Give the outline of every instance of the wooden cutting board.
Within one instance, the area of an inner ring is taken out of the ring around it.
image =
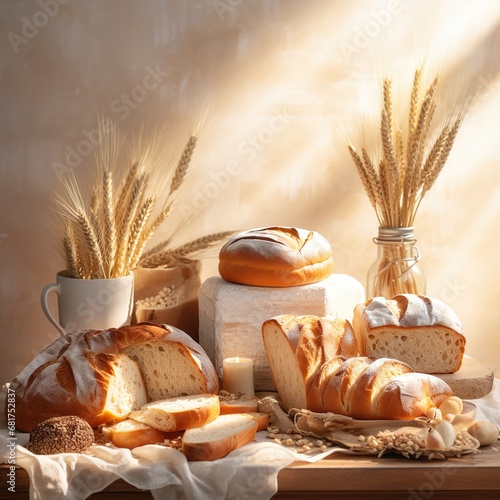
[[[494,372],[492,367],[482,364],[474,358],[464,354],[462,365],[459,371],[452,374],[433,374],[446,382],[458,397],[465,399],[478,399],[488,394],[492,389],[494,378]]]

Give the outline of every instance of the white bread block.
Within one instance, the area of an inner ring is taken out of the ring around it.
[[[342,274],[333,274],[327,279],[320,282],[301,286],[281,288],[259,287],[230,283],[219,277],[210,277],[201,286],[199,296],[199,342],[214,364],[217,374],[222,378],[223,359],[236,356],[252,358],[254,362],[254,380],[255,390],[276,390],[262,340],[262,325],[265,320],[284,314],[327,316],[343,318],[352,322],[354,307],[365,300],[365,292],[363,286],[353,277]]]

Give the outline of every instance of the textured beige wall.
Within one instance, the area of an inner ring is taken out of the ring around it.
[[[0,75],[1,120],[0,125],[0,333],[2,343],[0,381],[7,381],[58,334],[41,313],[39,293],[63,265],[57,238],[57,223],[49,201],[58,180],[52,165],[55,157],[74,150],[82,157],[74,157],[72,167],[83,177],[89,164],[88,136],[95,127],[98,113],[115,120],[123,131],[166,125],[171,134],[159,140],[179,152],[193,122],[211,104],[194,167],[197,174],[185,188],[183,207],[194,207],[198,216],[176,236],[179,242],[220,230],[277,224],[313,228],[327,237],[334,248],[336,272],[350,274],[363,282],[377,251],[371,240],[378,224],[345,149],[346,136],[355,133],[377,108],[380,76],[391,73],[401,85],[423,58],[432,71],[437,67],[450,90],[444,97],[456,96],[452,87],[467,79],[478,98],[458,137],[445,170],[420,207],[415,226],[428,279],[428,294],[449,301],[462,319],[468,341],[467,352],[488,364],[500,365],[498,234],[500,211],[500,179],[497,154],[500,119],[500,83],[496,77],[500,64],[500,3],[494,0],[456,1],[238,0],[66,0],[0,1],[1,44]],[[216,273],[216,258],[204,261],[203,277]]]

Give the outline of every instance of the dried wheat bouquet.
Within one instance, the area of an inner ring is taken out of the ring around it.
[[[63,243],[68,277],[85,279],[97,279],[127,276],[144,258],[143,252],[147,244],[160,226],[169,218],[177,200],[176,195],[185,181],[197,142],[197,132],[190,136],[179,158],[176,162],[163,155],[154,154],[156,138],[140,141],[140,147],[133,150],[133,156],[127,160],[129,166],[124,176],[117,167],[124,149],[116,125],[109,130],[100,124],[100,138],[93,143],[97,174],[91,188],[91,196],[86,204],[83,194],[89,186],[82,186],[73,170],[64,173],[61,179],[61,187],[55,198],[57,209],[64,219],[64,234]],[[145,264],[151,267],[175,262],[177,256],[187,257],[194,253],[207,248],[234,233],[234,230],[205,236],[169,250],[170,238],[156,246],[148,255]]]
[[[409,93],[408,116],[399,118],[394,111],[393,84],[391,79],[385,78],[383,82],[383,101],[380,119],[379,153],[370,152],[367,144],[349,144],[348,149],[370,201],[375,210],[380,226],[384,228],[412,227],[419,206],[422,199],[435,183],[447,160],[467,109],[467,104],[448,112],[442,110],[438,119],[438,77],[434,78],[428,86],[424,85],[422,68],[415,70],[412,87]]]
[[[435,183],[447,160],[468,107],[467,100],[456,99],[452,106],[440,106],[438,95],[439,82],[437,76],[424,85],[423,71],[419,68],[415,72],[406,102],[398,100],[400,107],[395,106],[392,81],[388,78],[383,79],[383,86],[378,139],[375,143],[355,145],[351,142],[348,149],[379,222],[379,236],[375,241],[383,244],[379,258],[368,272],[367,295],[391,297],[399,293],[425,293],[425,280],[421,269],[416,265],[420,257],[413,234],[414,220],[422,199]],[[394,228],[406,228],[400,232]]]

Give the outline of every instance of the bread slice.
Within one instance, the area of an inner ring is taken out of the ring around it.
[[[208,460],[209,461],[221,458],[225,456],[232,451],[252,441],[255,437],[257,430],[258,424],[250,415],[242,414],[231,414],[229,415],[221,415],[214,421],[203,426],[186,430],[183,437],[182,444],[182,451],[189,460],[202,461]]]
[[[115,446],[130,449],[149,444],[163,443],[167,439],[172,437],[172,433],[163,432],[148,425],[131,419],[127,419],[113,425],[103,428],[103,433],[108,436],[111,441]]]
[[[311,385],[307,394],[307,409],[316,412],[323,412],[325,411],[323,398],[326,386],[327,386],[331,379],[339,370],[346,358],[342,356],[336,356],[325,362],[318,372]]]
[[[206,424],[214,420],[219,416],[220,410],[219,400],[216,395],[204,394],[199,394],[167,399],[148,403],[139,410],[131,413],[129,418],[147,424],[156,429],[166,432],[171,432],[188,429]]]
[[[310,387],[322,365],[329,359],[337,355],[353,356],[357,354],[358,349],[353,330],[349,322],[339,318],[322,318],[311,315],[307,316],[281,315],[265,321],[262,327],[262,335],[266,353],[276,387],[286,411],[292,408],[307,409],[307,395]]]
[[[219,394],[220,408],[220,415],[229,414],[240,413],[257,412],[259,408],[259,399],[255,397],[249,397],[225,393],[222,390]]]
[[[373,402],[377,399],[379,394],[389,382],[390,382],[397,376],[414,371],[406,364],[393,359],[381,358],[372,362],[363,372],[358,378],[356,382],[353,386],[346,404],[348,413],[351,417],[359,419],[374,419],[378,418],[378,414]]]
[[[390,301],[378,296],[354,308],[353,324],[361,355],[377,358],[386,357],[397,359],[410,365],[414,371],[424,373],[453,373],[459,370],[465,350],[466,339],[462,333],[462,324],[450,306],[439,300],[420,295],[402,294],[394,296]]]
[[[258,426],[257,428],[257,432],[265,430],[269,427],[269,415],[265,413],[261,412],[246,412],[243,414],[249,415],[254,419]]]

